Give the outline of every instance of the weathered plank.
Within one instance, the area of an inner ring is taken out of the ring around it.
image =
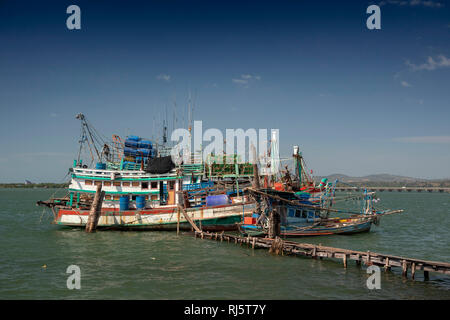
[[[250,237],[241,237],[236,235],[226,234],[221,234],[219,237],[211,232],[195,232],[208,239],[215,240],[226,238],[228,242],[233,241],[240,244],[246,243],[248,247],[255,249],[260,248],[268,249],[275,254],[298,255],[315,258],[325,258],[338,259],[342,260],[345,268],[347,268],[349,259],[355,261],[357,265],[361,265],[361,260],[367,265],[377,265],[383,267],[386,271],[394,267],[401,268],[403,277],[406,277],[410,267],[411,269],[411,277],[415,280],[416,270],[423,270],[425,280],[429,279],[429,272],[432,272],[450,275],[450,263],[432,261],[388,255],[384,254],[367,251],[365,252],[353,250],[337,248],[319,245],[282,240],[281,238],[277,237],[275,239]]]

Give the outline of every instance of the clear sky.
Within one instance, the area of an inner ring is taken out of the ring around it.
[[[61,181],[76,156],[80,129],[75,114],[82,112],[104,136],[135,134],[151,138],[161,127],[158,123],[167,109],[172,120],[176,100],[177,126],[182,126],[189,90],[196,96],[194,119],[203,121],[204,128],[280,128],[281,155],[290,155],[294,144],[299,145],[311,169],[318,175],[341,173],[356,176],[385,173],[427,178],[450,178],[450,3],[442,0],[332,1],[111,1],[31,1],[11,0],[0,2],[0,182],[22,182],[27,179],[37,182]],[[381,30],[368,30],[366,8],[371,4],[379,4],[381,9]],[[81,7],[81,30],[68,30],[66,8],[73,3]]]

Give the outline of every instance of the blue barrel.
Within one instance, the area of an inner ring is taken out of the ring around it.
[[[229,199],[228,195],[224,194],[220,195],[215,195],[207,196],[206,199],[206,206],[212,206],[225,205],[230,203],[230,199]]]
[[[310,194],[306,192],[296,192],[295,194],[298,198],[307,200],[308,199],[310,198]]]
[[[137,155],[145,157],[149,157],[151,154],[151,149],[145,149],[141,148],[137,150]]]
[[[139,143],[137,141],[128,139],[126,140],[125,141],[125,147],[136,148],[137,148]]]
[[[152,142],[148,140],[140,140],[138,144],[138,148],[152,149]]]
[[[146,205],[146,201],[145,196],[136,196],[136,206],[138,209],[142,209],[145,208]]]
[[[120,199],[120,211],[124,211],[129,210],[129,196],[127,195],[125,196],[121,196]]]
[[[96,169],[106,169],[106,163],[104,163],[98,162],[100,163],[96,163]]]
[[[137,136],[131,135],[129,135],[127,140],[132,140],[137,142],[141,140],[141,138]]]
[[[135,149],[129,147],[125,147],[124,150],[124,154],[127,156],[136,156],[137,152]]]

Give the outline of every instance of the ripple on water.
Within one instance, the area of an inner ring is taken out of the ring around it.
[[[345,270],[340,262],[302,258],[273,256],[264,250],[252,250],[232,244],[195,239],[188,235],[178,235],[170,232],[114,232],[108,231],[86,234],[83,230],[64,228],[50,224],[51,216],[35,206],[35,201],[47,198],[54,190],[0,190],[0,247],[1,253],[0,298],[23,299],[271,299],[450,299],[450,281],[448,277],[433,275],[429,282],[402,280],[398,271],[382,273],[381,290],[369,290],[366,286],[367,275],[365,267],[357,268],[352,261]],[[368,250],[440,261],[450,261],[449,247],[450,239],[449,203],[447,194],[383,193],[381,199],[385,207],[406,209],[406,213],[384,217],[379,227],[374,227],[370,233],[347,236],[331,236],[295,240],[364,251]],[[80,265],[82,275],[81,290],[67,290],[66,285],[66,268],[72,264]],[[418,271],[417,276],[420,281],[422,274]]]

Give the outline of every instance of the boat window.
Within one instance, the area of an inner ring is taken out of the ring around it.
[[[174,188],[174,181],[169,181],[168,188],[169,190],[173,190]]]
[[[95,183],[93,183],[97,186],[100,185],[101,187],[102,183],[101,181],[95,181]]]
[[[158,195],[151,195],[151,200],[153,201],[157,201],[158,199]]]
[[[141,187],[143,189],[148,189],[148,182],[142,182]]]
[[[109,181],[105,181],[104,184],[104,186],[111,186],[111,182]]]
[[[303,210],[302,213],[302,218],[307,218],[307,212]]]
[[[298,219],[299,218],[301,217],[301,212],[303,211],[299,210],[296,210],[295,215]]]
[[[138,182],[132,182],[132,186],[135,187],[139,187],[140,185],[140,183]]]
[[[117,181],[116,181],[112,183],[114,184],[112,185],[117,186],[121,186],[121,182]]]
[[[151,182],[151,189],[157,189],[158,188],[158,184],[155,180],[154,182]]]
[[[92,180],[85,180],[85,185],[92,185]]]
[[[294,217],[295,215],[295,210],[293,209],[289,209],[288,213],[289,217]]]
[[[128,182],[124,181],[123,183],[122,181],[122,186],[123,186],[126,187],[124,186],[129,187],[130,186],[130,182]]]

